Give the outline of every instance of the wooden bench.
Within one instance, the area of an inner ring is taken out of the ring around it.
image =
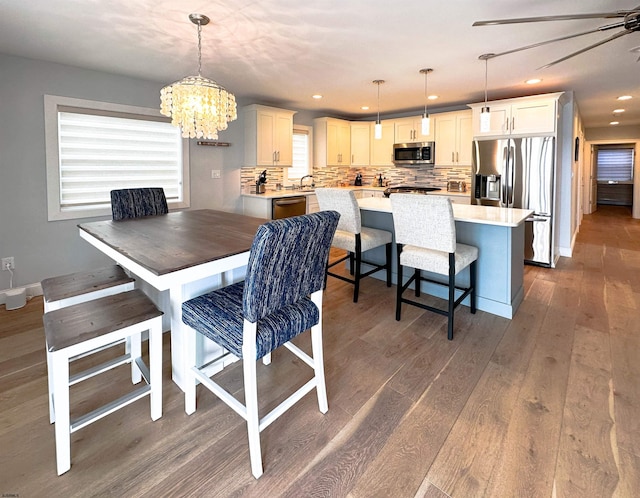
[[[118,264],[107,267],[48,278],[41,282],[43,294],[44,309],[45,313],[98,298],[132,290],[134,289],[135,279],[131,278]],[[47,359],[49,386],[49,405],[50,423],[55,423],[55,414],[52,400],[53,388],[51,384],[53,377],[50,371],[51,365],[48,357]],[[141,381],[140,373],[137,369],[132,367],[132,380],[135,384]],[[117,342],[125,342],[125,352],[129,352],[131,347],[129,340]],[[73,359],[78,359],[86,355],[80,355]],[[108,345],[102,349],[112,346]]]
[[[91,271],[79,272],[45,279],[41,283],[43,292],[44,308],[45,313],[57,309],[82,302],[134,289],[135,279],[127,275],[118,264]]]
[[[70,434],[145,396],[150,394],[151,414],[152,421],[162,416],[162,314],[141,290],[133,290],[66,307],[45,313],[43,317],[47,348],[51,393],[50,399],[54,411],[57,469],[58,475],[70,470]],[[74,420],[70,419],[69,386],[126,363],[130,363],[147,383],[128,394]],[[69,372],[70,361],[79,355],[91,354],[124,339],[130,339],[131,349],[123,355],[72,376]],[[149,369],[141,357],[141,335],[146,330],[149,334]]]

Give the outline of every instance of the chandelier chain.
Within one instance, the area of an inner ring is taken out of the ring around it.
[[[201,35],[202,25],[200,21],[197,22],[198,32],[198,75],[201,76],[201,67],[202,63],[201,50]]]

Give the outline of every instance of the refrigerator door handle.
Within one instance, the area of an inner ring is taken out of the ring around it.
[[[500,199],[501,207],[508,207],[508,190],[507,179],[509,155],[509,150],[508,146],[504,146],[503,151],[502,164],[500,174],[501,175],[500,182],[501,187],[500,190]]]
[[[509,188],[510,186],[509,193],[510,195],[508,201],[508,206],[513,207],[514,198],[515,178],[515,147],[511,145],[509,155],[510,161],[509,167],[510,179]]]

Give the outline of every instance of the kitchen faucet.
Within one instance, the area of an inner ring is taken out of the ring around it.
[[[300,187],[302,190],[303,186],[303,180],[307,178],[311,178],[312,180],[312,182],[310,186],[312,187],[316,184],[313,183],[313,175],[304,175],[300,180]]]

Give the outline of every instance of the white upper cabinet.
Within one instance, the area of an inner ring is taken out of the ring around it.
[[[435,167],[452,166],[467,166],[471,165],[472,146],[473,137],[472,130],[472,110],[459,111],[443,113],[438,113],[435,119]]]
[[[370,146],[371,122],[350,122],[351,154],[350,166],[370,166]]]
[[[382,135],[381,139],[375,139],[375,133],[374,124],[371,124],[370,131],[370,162],[371,166],[393,166],[394,123],[394,120],[381,120],[382,130]]]
[[[471,104],[473,115],[473,137],[480,137],[506,136],[513,135],[526,136],[544,134],[555,134],[557,129],[557,102],[562,93],[543,95],[489,102],[490,114],[490,130],[486,132],[480,132],[480,115],[484,103]]]
[[[351,162],[351,129],[349,121],[332,118],[317,118],[313,120],[314,124],[314,166],[318,167],[335,166],[350,166]]]
[[[429,135],[422,135],[421,130],[421,124],[422,116],[418,116],[394,119],[395,133],[395,143],[407,143],[433,141],[434,139],[434,116],[431,115],[430,131]]]
[[[254,104],[244,107],[245,133],[245,153],[244,166],[266,166],[291,167],[293,158],[293,117],[295,111],[281,109]]]

